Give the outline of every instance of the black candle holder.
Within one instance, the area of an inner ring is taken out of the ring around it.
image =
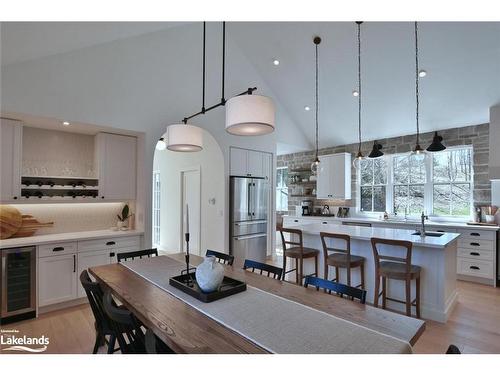
[[[189,267],[190,259],[189,248],[189,244],[190,234],[185,232],[186,250],[185,260],[186,262],[186,269],[182,270],[181,272],[181,276],[185,275],[184,280],[185,284],[189,287],[193,287],[194,286],[194,282],[192,278],[191,277],[191,272],[189,271],[196,271],[196,267]]]

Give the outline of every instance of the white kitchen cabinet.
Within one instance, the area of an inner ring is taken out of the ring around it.
[[[76,275],[77,267],[77,254],[65,254],[61,255],[51,256],[38,259],[38,305],[41,307],[71,300],[77,298],[77,279]]]
[[[272,154],[268,153],[264,153],[263,156],[263,177],[264,177],[270,180],[271,178],[273,168],[272,161]]]
[[[270,162],[271,164],[271,154],[263,152],[232,147],[230,148],[230,176],[237,176],[260,177],[270,177],[271,169]]]
[[[77,275],[80,275],[83,270],[87,270],[88,268],[103,265],[110,264],[112,259],[115,254],[110,250],[101,250],[99,251],[92,251],[88,252],[78,253],[78,271]],[[79,282],[78,285],[78,289],[77,298],[86,297],[85,291]]]
[[[99,195],[102,199],[111,200],[133,200],[136,196],[136,167],[137,140],[135,137],[105,133],[99,133],[96,137],[96,158],[98,165],[99,187]]]
[[[320,162],[317,175],[317,186],[316,191],[318,199],[351,199],[351,155],[348,153],[340,153],[338,154],[319,156]]]
[[[21,176],[22,144],[22,124],[20,121],[8,119],[1,119],[0,126],[0,148],[1,152],[0,165],[0,202],[14,202],[20,198],[21,194]]]

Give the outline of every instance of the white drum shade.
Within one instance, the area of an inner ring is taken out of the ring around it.
[[[203,147],[203,142],[202,129],[198,127],[192,125],[184,124],[175,124],[167,127],[167,149],[171,151],[182,152],[194,152],[201,151]]]
[[[274,104],[271,98],[265,96],[255,95],[241,95],[229,99],[226,104],[226,131],[232,134],[242,136],[262,135],[272,133],[275,128],[275,109]]]

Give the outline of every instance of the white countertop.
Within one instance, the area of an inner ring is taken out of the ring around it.
[[[111,237],[121,237],[142,235],[145,232],[138,230],[132,230],[122,231],[109,229],[107,230],[85,231],[79,232],[64,233],[15,238],[0,240],[0,249],[7,248],[38,245],[50,243],[54,243],[70,241],[87,240]]]
[[[307,219],[327,221],[338,222],[348,222],[371,223],[402,225],[407,225],[413,229],[420,226],[420,222],[416,220],[409,220],[405,221],[404,219],[398,220],[386,220],[375,218],[353,217],[341,218],[329,216],[306,216],[284,215],[282,216],[296,219]],[[435,221],[425,220],[425,226],[449,228],[470,229],[498,231],[500,227],[498,226],[470,225],[464,222],[457,222]]]
[[[373,237],[395,240],[403,240],[412,242],[414,246],[437,248],[444,248],[449,244],[456,240],[460,235],[459,233],[445,233],[440,237],[429,237],[431,236],[421,237],[418,235],[411,235],[416,231],[412,230],[374,227],[348,226],[336,224],[328,224],[312,223],[310,224],[304,224],[290,225],[286,227],[301,229],[304,234],[317,235],[321,232],[326,232],[349,235],[352,239],[365,240],[369,241]]]

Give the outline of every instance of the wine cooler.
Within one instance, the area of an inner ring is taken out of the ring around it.
[[[32,318],[36,317],[36,252],[35,247],[24,247],[0,250],[1,254],[0,281],[0,323],[5,324],[21,320]]]

